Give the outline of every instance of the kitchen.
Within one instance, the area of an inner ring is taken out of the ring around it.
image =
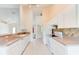
[[[29,43],[33,43],[33,41],[38,40],[42,40],[40,41],[44,43],[42,45],[46,46],[47,47],[42,47],[47,49],[48,52],[48,49],[50,53],[48,53],[49,56],[49,54],[58,55],[64,55],[79,54],[79,41],[78,39],[79,35],[78,31],[79,33],[79,19],[78,21],[79,17],[78,18],[79,14],[79,5],[77,4],[43,4],[45,5],[41,4],[42,5],[38,4],[37,5],[35,4],[28,4],[18,5],[20,4],[16,5],[17,4],[13,5],[8,5],[9,4],[5,5],[0,5],[0,38],[1,36],[0,43],[1,44],[0,51],[2,51],[0,54],[6,55],[10,54],[11,55],[23,55],[24,51],[25,53],[25,48],[29,48],[27,47],[31,44]],[[37,54],[40,51],[41,53],[40,49],[39,51],[37,49]],[[56,35],[56,37],[52,36],[52,34]],[[45,52],[44,54],[46,53],[47,55],[46,51],[43,52]],[[36,45],[39,43],[35,44]],[[40,46],[39,49],[41,48]],[[28,55],[27,53],[26,55]],[[36,53],[35,55],[37,55]],[[42,56],[42,53],[41,54]]]

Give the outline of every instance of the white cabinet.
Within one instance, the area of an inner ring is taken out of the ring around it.
[[[65,28],[72,28],[77,27],[77,23],[76,14],[76,5],[71,5],[67,11],[66,11],[62,14],[63,18],[63,23],[62,26],[63,24]]]
[[[56,41],[54,41],[54,46],[53,44],[54,49],[53,47],[54,53],[56,55],[61,55],[66,54],[66,47],[60,43]]]
[[[64,21],[64,17],[62,12],[61,14],[57,15],[57,24],[59,28],[63,28],[65,24]]]
[[[62,11],[57,17],[59,28],[72,28],[77,27],[77,23],[76,14],[76,5],[70,5],[67,9],[66,7],[67,10],[66,11]]]
[[[77,13],[76,10],[76,5],[74,4],[73,4],[69,5],[69,6],[64,9],[66,10],[62,9],[64,10],[62,11],[55,16],[49,23],[51,25],[55,24],[56,26],[57,24],[59,28],[71,28],[78,27],[78,25],[76,13]]]
[[[72,43],[74,44],[70,44],[64,45],[63,43],[65,42],[62,42],[62,43],[52,38],[48,39],[49,43],[48,42],[48,46],[52,54],[53,53],[55,55],[79,55],[79,44],[76,44]]]
[[[26,38],[22,38],[12,44],[7,47],[6,54],[15,55],[19,55],[23,54],[24,50],[29,42],[30,40],[30,38],[28,37],[24,37]]]
[[[7,47],[7,53],[5,54],[17,55],[21,54],[22,50],[21,45],[22,44],[21,39],[19,40]]]
[[[63,55],[67,54],[66,47],[62,44],[53,39],[49,39],[50,43],[49,42],[50,46],[51,47],[49,47],[51,52],[56,55]]]

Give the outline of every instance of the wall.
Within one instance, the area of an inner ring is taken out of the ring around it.
[[[0,8],[19,8],[19,4],[0,4]]]
[[[19,21],[19,8],[0,8],[0,19],[6,19],[4,20],[8,19],[12,21],[14,21],[18,23]]]
[[[0,35],[4,35],[8,33],[9,33],[9,29],[8,25],[0,22]]]
[[[20,27],[21,30],[24,29],[31,32],[32,30],[32,18],[33,20],[32,13],[32,9],[28,7],[30,6],[24,5],[20,5],[20,19],[21,29]]]
[[[17,29],[15,30],[18,31],[19,31],[19,29],[20,25],[19,27],[20,19],[19,12],[19,8],[11,8],[7,7],[9,8],[5,7],[2,8],[0,4],[0,20],[3,20],[8,22],[9,23],[14,23],[14,21],[16,25],[15,25]],[[10,25],[9,24],[9,26],[10,26]],[[11,29],[11,28],[10,27],[10,29]]]

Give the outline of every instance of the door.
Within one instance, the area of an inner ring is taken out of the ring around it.
[[[42,21],[41,23],[42,17],[42,12],[41,14],[40,10],[36,10],[38,11],[34,11],[33,14],[33,29],[32,27],[33,31],[33,38],[36,39],[42,39]]]

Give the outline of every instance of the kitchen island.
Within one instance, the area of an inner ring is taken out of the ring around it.
[[[0,55],[19,55],[23,54],[24,51],[26,47],[30,40],[30,33],[28,32],[21,32],[13,34],[1,35],[0,38]]]

